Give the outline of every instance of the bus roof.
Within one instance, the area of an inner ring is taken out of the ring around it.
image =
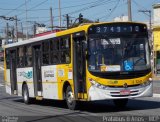
[[[46,35],[36,37],[28,39],[29,40],[25,40],[18,42],[13,43],[5,45],[4,48],[16,47],[17,46],[28,44],[36,42],[43,40],[46,40],[52,38],[61,36],[74,33],[82,31],[87,31],[89,26],[94,25],[104,24],[119,23],[133,23],[142,24],[146,25],[147,24],[136,22],[101,22],[99,23],[89,23],[85,24],[85,23],[80,25],[80,26],[73,28],[57,32],[53,33],[50,33]]]

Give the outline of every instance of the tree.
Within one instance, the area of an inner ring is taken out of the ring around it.
[[[83,23],[78,23],[80,22],[76,23],[73,23],[72,27],[70,28],[76,27],[84,23],[93,23],[95,22],[86,18],[83,18]]]

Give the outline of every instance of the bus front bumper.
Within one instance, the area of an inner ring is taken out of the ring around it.
[[[122,88],[121,86],[121,88],[117,88],[109,87],[107,89],[99,88],[93,85],[89,88],[89,101],[101,100],[110,99],[118,99],[131,98],[146,97],[152,97],[153,95],[153,83],[151,82],[147,85],[143,86],[141,85],[133,87]],[[126,91],[128,92],[124,92],[122,95],[122,91]]]

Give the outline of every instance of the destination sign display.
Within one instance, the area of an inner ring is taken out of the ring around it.
[[[98,34],[113,33],[136,33],[143,32],[147,32],[147,28],[146,26],[142,24],[138,24],[124,23],[110,23],[110,24],[94,25],[89,28],[88,33],[91,34]]]

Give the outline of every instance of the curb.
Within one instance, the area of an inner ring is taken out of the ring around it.
[[[160,98],[160,94],[155,93],[154,92],[153,97],[158,98]]]

